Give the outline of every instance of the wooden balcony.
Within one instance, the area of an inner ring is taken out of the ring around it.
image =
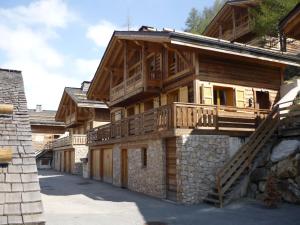
[[[76,134],[73,135],[57,139],[53,141],[53,149],[74,148],[73,147],[76,145],[86,145],[86,140],[87,142],[86,135]]]
[[[235,28],[230,29],[223,32],[221,38],[226,40],[233,41],[251,32],[252,31],[251,26],[251,21],[250,21],[248,16],[246,16],[241,18],[237,20],[236,19],[236,24]]]
[[[240,135],[249,135],[268,114],[269,110],[263,110],[247,109],[231,107],[222,107],[205,105],[201,105],[185,103],[172,103],[174,104],[164,106],[136,115],[125,118],[119,121],[95,128],[89,131],[87,139],[88,145],[98,145],[114,143],[124,141],[135,141],[141,139],[178,136],[184,134],[222,134],[235,132]]]

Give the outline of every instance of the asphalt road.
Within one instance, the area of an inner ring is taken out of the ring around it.
[[[150,225],[159,225],[159,222],[169,225],[252,225],[300,225],[300,206],[286,204],[282,204],[278,209],[266,209],[261,203],[248,200],[236,202],[222,209],[215,208],[209,205],[203,204],[192,206],[186,206],[175,204],[170,202],[149,197],[148,196],[112,186],[112,185],[85,179],[77,176],[62,174],[52,171],[40,171],[40,182],[42,190],[42,197],[47,225],[144,225],[148,223]]]

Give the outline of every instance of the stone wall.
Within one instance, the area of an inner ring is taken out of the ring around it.
[[[177,155],[177,167],[178,201],[185,204],[196,204],[201,202],[211,190],[215,184],[215,176],[217,171],[229,158],[229,136],[213,135],[183,135],[185,136],[178,137],[176,141]]]
[[[165,171],[165,150],[164,145],[162,140],[150,140],[146,143],[148,144],[147,153],[147,167],[142,166],[141,148],[128,149],[128,188],[132,190],[140,192],[153,196],[161,198],[166,198]]]
[[[83,172],[83,167],[81,159],[83,158],[87,158],[88,154],[88,147],[84,145],[76,145],[75,147],[74,145],[75,157],[74,169],[73,173],[82,176]]]
[[[120,187],[121,185],[121,149],[119,144],[115,145],[114,144],[113,151],[113,184]]]

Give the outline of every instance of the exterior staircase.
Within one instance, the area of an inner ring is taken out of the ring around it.
[[[214,189],[208,195],[204,200],[205,202],[213,204],[218,207],[223,207],[223,205],[229,202],[233,199],[235,188],[244,181],[248,174],[252,172],[252,167],[256,158],[272,140],[272,137],[276,132],[280,122],[280,114],[279,105],[276,105],[265,119],[252,134],[246,142],[241,147],[236,153],[219,171],[216,176],[216,185]]]

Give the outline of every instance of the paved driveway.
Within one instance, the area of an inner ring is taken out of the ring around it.
[[[40,171],[40,182],[42,189],[42,196],[47,223],[47,225],[143,225],[150,222],[163,222],[169,225],[247,225],[300,225],[300,206],[284,204],[278,209],[267,209],[259,203],[244,200],[230,205],[222,209],[218,209],[205,204],[194,206],[184,206],[153,198],[103,183],[85,179],[75,176],[57,173],[53,171]],[[151,223],[155,225],[159,223]]]

